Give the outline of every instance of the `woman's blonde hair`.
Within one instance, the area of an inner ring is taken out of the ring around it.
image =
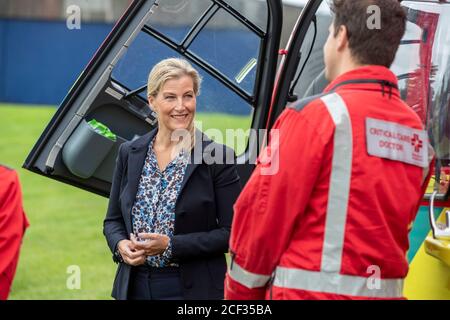
[[[191,77],[193,81],[193,87],[195,95],[199,96],[200,92],[200,88],[202,79],[197,71],[192,66],[189,62],[183,59],[175,58],[169,58],[161,61],[153,67],[150,73],[148,78],[147,97],[156,96],[166,81],[173,79],[177,79],[185,75],[187,75]]]

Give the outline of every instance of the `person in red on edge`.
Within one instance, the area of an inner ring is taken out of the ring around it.
[[[225,299],[403,299],[403,281],[408,271],[406,255],[409,246],[408,235],[410,226],[415,217],[429,177],[428,168],[433,151],[429,147],[427,135],[419,118],[400,98],[395,75],[388,69],[393,61],[405,28],[405,13],[396,0],[335,0],[330,2],[335,17],[324,49],[327,80],[331,81],[322,95],[298,102],[287,107],[275,124],[279,139],[271,135],[269,156],[261,157],[254,173],[234,206],[235,213],[230,241],[231,264],[225,280]],[[381,10],[382,30],[369,30],[366,25],[367,7],[376,4]],[[264,174],[264,169],[278,161],[278,171],[273,174]]]
[[[25,230],[29,225],[23,209],[21,189],[17,173],[13,170],[0,165],[0,300],[7,300],[15,273],[18,262],[20,248]]]

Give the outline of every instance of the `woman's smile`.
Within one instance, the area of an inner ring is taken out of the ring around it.
[[[178,114],[170,115],[171,118],[178,120],[186,120],[189,115],[188,113],[183,113],[185,114]]]

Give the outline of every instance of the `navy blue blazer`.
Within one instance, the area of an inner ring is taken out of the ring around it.
[[[235,164],[211,164],[211,157],[220,156],[229,159],[234,159],[234,150],[214,142],[201,132],[196,129],[196,137],[195,146],[191,154],[191,161],[187,166],[185,174],[175,208],[175,216],[174,235],[172,241],[172,250],[173,260],[179,264],[185,299],[223,299],[224,278],[226,271],[226,262],[224,253],[227,252],[233,213],[233,205],[241,191],[241,187]],[[107,213],[104,222],[103,231],[109,247],[114,254],[117,244],[120,240],[127,239],[132,231],[131,212],[135,199],[144,163],[150,142],[157,133],[156,129],[132,142],[127,142],[121,145],[117,159]],[[119,263],[114,282],[112,296],[117,299],[127,299],[130,278],[131,266],[124,263]],[[194,154],[194,150],[202,150],[203,156],[203,161],[192,161]]]

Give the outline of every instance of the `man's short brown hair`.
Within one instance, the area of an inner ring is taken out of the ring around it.
[[[406,26],[406,13],[397,0],[331,0],[331,9],[334,14],[334,19],[335,37],[337,34],[340,26],[345,26],[347,29],[350,50],[353,56],[360,64],[369,65],[381,65],[389,68],[393,62],[401,40],[404,34]],[[375,5],[380,9],[381,14],[380,21],[381,23],[380,28],[369,28],[368,19],[374,14],[368,8]]]

